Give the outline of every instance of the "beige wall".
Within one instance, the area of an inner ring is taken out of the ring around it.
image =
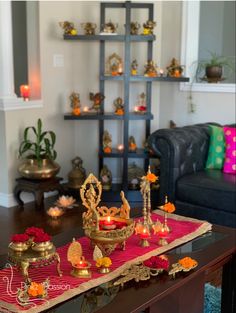
[[[2,193],[7,194],[8,192],[8,188],[7,184],[8,180],[8,172],[6,164],[7,164],[7,158],[6,141],[5,122],[5,113],[0,111],[0,194]]]
[[[95,42],[71,42],[62,40],[62,32],[57,23],[65,20],[74,21],[81,34],[80,22],[92,21],[99,24],[99,2],[47,2],[41,1],[40,6],[40,41],[41,61],[42,95],[44,105],[42,109],[34,109],[11,111],[0,114],[0,129],[1,133],[0,148],[4,150],[4,114],[6,121],[5,129],[7,153],[3,152],[3,155],[8,155],[7,160],[1,157],[0,168],[5,174],[1,172],[0,187],[0,192],[11,194],[17,177],[17,152],[24,127],[35,124],[38,117],[43,118],[44,128],[54,130],[57,135],[56,149],[58,153],[58,162],[61,166],[60,175],[66,179],[71,166],[70,161],[76,154],[82,157],[87,172],[94,171],[97,175],[98,125],[97,121],[64,121],[63,114],[70,109],[68,97],[72,91],[80,92],[82,105],[91,105],[88,96],[90,91],[97,92],[99,88],[98,72],[99,58],[99,44]],[[152,110],[154,117],[151,128],[153,131],[160,127],[168,127],[169,120],[173,119],[178,125],[185,125],[198,122],[213,121],[224,123],[233,122],[235,114],[234,94],[202,93],[193,94],[196,107],[196,111],[193,115],[188,112],[188,92],[179,91],[179,83],[161,83],[153,83]],[[163,2],[157,1],[155,5],[155,19],[158,23],[155,32],[158,38],[154,44],[154,58],[160,67],[165,68],[172,57],[180,58],[181,32],[181,2]],[[112,103],[114,99],[122,94],[123,90],[121,84],[117,82],[106,83],[106,100],[105,104],[107,109],[113,109]],[[120,126],[118,122],[109,121],[104,125],[112,133],[114,144],[120,143],[122,135]],[[134,44],[131,55],[138,58],[141,69],[146,60],[145,53],[145,45]],[[131,123],[130,133],[136,135],[138,143],[142,141],[142,137],[136,134],[143,134],[143,123]],[[131,102],[135,104],[138,94],[145,90],[142,83],[132,84]],[[64,54],[64,67],[60,68],[53,67],[53,54]],[[107,55],[113,52],[122,53],[122,45],[118,44],[108,43]],[[113,160],[106,164],[113,167],[113,176],[119,179],[120,175],[119,165]],[[123,27],[121,12],[111,17],[112,21],[120,23],[120,31]],[[136,15],[135,19],[142,21],[147,17]],[[9,172],[7,178],[6,167]]]

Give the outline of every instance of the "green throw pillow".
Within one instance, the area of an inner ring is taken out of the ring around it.
[[[223,167],[225,152],[225,140],[223,128],[218,126],[209,125],[210,135],[210,141],[209,145],[208,156],[206,164],[206,169],[222,169]]]

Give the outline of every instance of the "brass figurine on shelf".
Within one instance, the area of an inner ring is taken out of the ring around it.
[[[71,161],[72,165],[72,170],[69,172],[68,177],[69,183],[68,181],[68,186],[71,188],[76,189],[80,188],[84,181],[86,177],[86,172],[82,165],[83,163],[82,159],[78,156],[77,156]]]
[[[158,75],[157,70],[157,66],[154,62],[153,60],[148,60],[145,66],[145,69],[144,76],[151,77],[157,77]]]
[[[83,227],[85,231],[85,235],[90,238],[93,245],[97,245],[102,252],[103,256],[109,256],[115,249],[118,246],[124,250],[126,241],[133,233],[135,224],[133,219],[130,219],[130,206],[122,190],[121,193],[122,204],[120,208],[113,207],[109,208],[103,206],[98,208],[98,205],[101,199],[102,191],[102,187],[101,182],[92,174],[89,175],[80,189],[80,194],[83,205],[87,208],[87,212],[83,213]]]
[[[149,20],[147,21],[145,21],[147,22],[143,24],[143,35],[151,35],[153,34],[153,30],[156,25],[156,22]]]
[[[112,35],[116,34],[116,31],[118,27],[118,24],[114,24],[111,20],[109,22],[104,25],[101,33],[99,34],[114,34]]]
[[[107,63],[107,74],[110,75],[114,76],[118,76],[123,74],[123,63],[121,57],[115,53],[114,53],[108,58]]]
[[[179,64],[179,61],[177,59],[173,58],[172,57],[171,63],[166,67],[167,71],[167,76],[174,77],[181,77],[183,72],[183,66]]]
[[[59,22],[59,26],[63,28],[62,29],[64,30],[64,35],[77,35],[77,31],[74,27],[74,23],[67,21],[63,21],[65,22]]]
[[[95,35],[95,30],[97,26],[95,23],[88,22],[86,23],[81,23],[81,25],[83,28],[85,33],[83,34],[88,35]]]
[[[97,111],[98,114],[99,112],[100,111],[102,102],[105,98],[105,96],[103,94],[99,93],[95,93],[95,94],[90,92],[89,97],[91,98],[89,99],[93,101],[93,104],[90,110],[94,110]]]
[[[110,190],[112,185],[112,174],[108,167],[105,164],[101,170],[100,174],[100,178],[102,185],[102,189],[105,190]]]
[[[103,149],[104,153],[111,153],[112,149],[112,137],[108,131],[106,129],[103,134]]]
[[[135,76],[136,74],[137,76],[138,70],[138,63],[136,59],[132,61],[131,66],[131,75]]]
[[[116,115],[124,115],[124,105],[123,101],[121,97],[119,97],[114,100],[115,112]]]
[[[81,110],[80,109],[81,105],[80,100],[80,94],[75,92],[72,92],[69,98],[70,100],[70,104],[72,109],[72,113],[73,115],[77,115],[77,116],[81,114]]]
[[[144,170],[141,168],[137,166],[135,162],[132,162],[128,167],[128,188],[132,190],[138,190],[140,186],[141,177],[145,174]]]
[[[136,142],[134,136],[130,136],[128,141],[129,145],[129,152],[136,152],[137,148]]]
[[[138,32],[141,26],[138,22],[131,22],[130,27],[130,34],[133,35],[138,35]]]

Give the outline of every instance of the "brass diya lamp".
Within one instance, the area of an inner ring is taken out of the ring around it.
[[[102,185],[94,175],[90,174],[80,189],[80,194],[83,205],[87,208],[87,212],[83,213],[83,227],[85,231],[85,235],[90,238],[93,245],[97,245],[102,252],[103,256],[109,256],[115,249],[118,246],[124,250],[126,240],[133,234],[135,223],[130,217],[130,207],[128,202],[124,195],[124,191],[121,191],[122,206],[119,208],[114,207],[108,208],[104,206],[98,208],[98,205],[101,199],[102,189]]]

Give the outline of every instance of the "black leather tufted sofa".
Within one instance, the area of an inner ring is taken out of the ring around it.
[[[159,129],[150,135],[149,142],[151,148],[160,158],[160,176],[159,205],[164,203],[165,195],[168,195],[169,200],[175,203],[177,209],[176,213],[182,215],[194,217],[200,219],[208,220],[209,222],[225,226],[236,227],[236,175],[226,174],[219,170],[204,170],[208,152],[209,140],[209,131],[208,124],[200,124],[195,125],[169,129]]]

